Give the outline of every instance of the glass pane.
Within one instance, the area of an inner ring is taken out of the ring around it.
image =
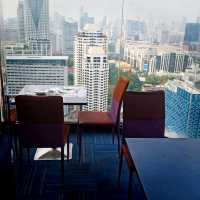
[[[169,0],[165,2],[157,0],[146,1],[118,0],[74,0],[69,3],[65,0],[0,0],[0,15],[1,81],[1,112],[3,117],[3,93],[13,96],[17,95],[26,85],[76,86],[84,86],[87,90],[87,105],[82,109],[93,111],[111,111],[112,95],[119,76],[126,76],[130,81],[128,91],[166,90],[166,128],[170,131],[185,137],[199,137],[200,132],[199,105],[200,71],[199,67],[200,59],[200,28],[199,1],[195,0],[188,1],[174,0]],[[66,115],[73,116],[78,107],[72,107],[66,108]]]

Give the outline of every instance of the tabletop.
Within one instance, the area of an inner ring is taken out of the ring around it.
[[[73,105],[86,105],[87,103],[87,95],[86,88],[82,86],[66,86],[68,87],[62,86],[43,85],[27,85],[20,91],[19,95],[58,95],[63,97],[63,102],[64,104]]]
[[[200,158],[199,154],[200,150],[200,139],[185,139],[149,138],[127,138],[126,141],[128,148],[134,162],[138,176],[142,185],[145,194],[148,199],[154,200],[160,199],[165,200],[180,199],[182,200],[187,199],[200,199]]]

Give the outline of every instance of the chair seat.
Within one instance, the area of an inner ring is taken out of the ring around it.
[[[109,112],[96,112],[84,111],[80,111],[78,114],[79,124],[82,125],[106,125],[110,126],[108,125],[113,125],[114,123],[111,117]]]

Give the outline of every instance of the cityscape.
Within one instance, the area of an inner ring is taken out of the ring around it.
[[[84,106],[84,110],[93,111],[108,111],[111,106],[111,100],[112,92],[117,80],[120,75],[126,76],[130,81],[129,90],[134,91],[165,90],[166,114],[166,126],[168,131],[186,137],[192,137],[196,138],[200,136],[200,39],[200,14],[193,19],[187,19],[187,13],[176,20],[156,20],[153,18],[144,19],[138,16],[127,18],[123,10],[127,7],[126,1],[119,2],[119,11],[120,15],[115,18],[109,15],[95,16],[89,12],[83,0],[77,8],[78,17],[72,16],[64,16],[63,13],[51,8],[53,2],[49,0],[21,0],[17,1],[15,10],[16,16],[9,16],[4,8],[4,1],[0,0],[0,24],[1,76],[2,80],[1,85],[1,93],[8,94],[15,97],[25,85],[37,84],[65,86],[72,85],[82,85],[86,87],[88,104]],[[71,108],[67,111],[73,113],[75,109]],[[0,105],[3,106],[3,100]]]

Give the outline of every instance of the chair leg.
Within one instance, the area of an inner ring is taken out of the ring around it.
[[[115,126],[113,124],[112,129],[112,141],[114,145],[115,135]]]
[[[67,138],[67,159],[69,162],[69,135]]]
[[[12,147],[14,155],[14,159],[17,159],[18,153],[17,137],[16,135],[15,126],[14,124],[13,124],[9,125],[11,126],[11,130],[12,134],[11,135],[11,139]]]
[[[82,146],[81,148],[82,144],[82,131],[81,126],[78,121],[77,126],[77,143],[79,147],[77,148],[79,148],[78,152],[79,150],[78,155],[79,153],[78,157],[79,163],[81,160],[81,150]]]
[[[79,162],[81,162],[81,158],[82,154],[81,156],[82,150],[82,129],[79,125],[79,131],[78,135],[79,139],[78,138],[79,148]]]
[[[123,162],[123,150],[121,150],[120,158],[119,162],[119,166],[118,177],[118,186],[120,186],[120,181],[122,168]]]
[[[117,132],[118,146],[118,152],[120,156],[120,148],[121,144],[120,133],[120,128],[118,124],[117,128]]]
[[[77,144],[79,144],[79,131],[80,133],[79,127],[79,123],[78,121],[76,130],[77,136]]]
[[[18,148],[17,137],[15,133],[14,134],[14,144],[15,154],[15,158],[19,157],[18,156]]]
[[[133,171],[131,168],[129,171],[129,177],[128,190],[128,199],[131,200],[132,198],[132,183]]]
[[[64,146],[62,146],[61,149],[61,188],[64,189]]]
[[[19,146],[20,156],[19,157],[21,162],[23,159],[23,148],[21,143],[20,141]]]
[[[27,150],[28,162],[30,162],[30,148],[27,148]]]

